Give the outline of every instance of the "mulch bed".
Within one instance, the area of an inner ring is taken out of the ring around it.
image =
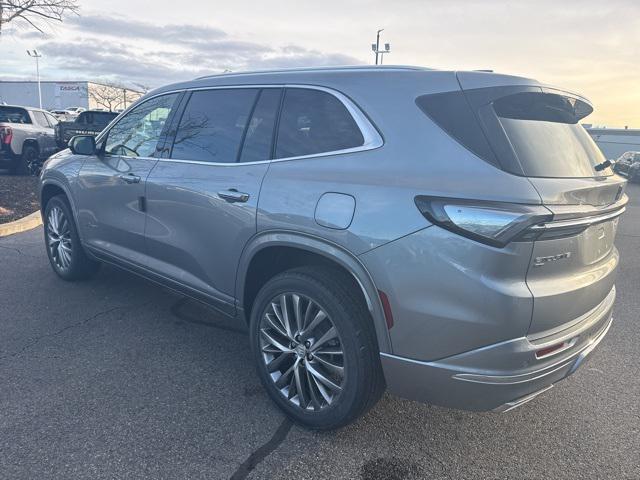
[[[5,174],[0,171],[0,224],[16,220],[32,213],[39,209],[39,204],[37,187],[38,183],[38,177],[34,176],[18,176]]]

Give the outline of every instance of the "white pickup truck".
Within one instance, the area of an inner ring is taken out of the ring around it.
[[[36,108],[16,106],[0,105],[0,168],[8,168],[13,174],[37,174],[43,161],[58,150],[55,135],[55,127],[58,122],[56,118],[48,112]]]

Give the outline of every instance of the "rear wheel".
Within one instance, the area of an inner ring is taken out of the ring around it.
[[[251,345],[260,378],[272,399],[294,421],[314,429],[334,429],[349,423],[361,415],[377,402],[384,388],[376,339],[370,315],[349,278],[341,271],[323,267],[304,267],[284,272],[271,279],[257,295],[251,315]]]
[[[69,205],[63,195],[59,195],[50,199],[46,205],[44,219],[44,234],[47,253],[51,265],[56,274],[65,280],[76,280],[85,279],[93,275],[98,269],[100,264],[87,256],[81,244]]]

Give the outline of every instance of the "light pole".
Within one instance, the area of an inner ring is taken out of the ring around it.
[[[384,29],[378,29],[376,37],[376,43],[371,45],[372,50],[375,54],[375,64],[377,65],[383,63],[383,55],[386,53],[390,53],[390,49],[391,47],[389,43],[385,43],[385,49],[380,51],[380,33],[384,31]]]
[[[43,56],[37,52],[38,51],[34,49],[33,51],[27,50],[27,53],[30,57],[35,58],[36,62],[37,83],[38,87],[39,107],[41,109],[42,109],[42,105],[41,86],[39,70],[39,59]]]

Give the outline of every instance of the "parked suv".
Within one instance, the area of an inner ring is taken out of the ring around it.
[[[593,110],[585,98],[523,78],[483,72],[453,72],[404,67],[355,67],[232,74],[206,77],[157,89],[124,112],[99,137],[75,136],[69,149],[48,160],[40,181],[47,253],[54,271],[66,281],[87,278],[104,262],[118,265],[206,303],[248,325],[253,356],[260,379],[275,403],[294,420],[312,428],[336,428],[353,420],[374,404],[385,388],[404,397],[467,410],[507,410],[524,403],[575,371],[610,329],[619,254],[613,244],[619,217],[626,205],[625,180],[614,175],[579,121]]]
[[[71,138],[76,135],[90,135],[95,136],[101,132],[118,114],[113,112],[94,110],[87,110],[79,113],[75,119],[71,121],[60,121],[56,128],[56,140],[59,148],[67,148],[68,143]]]
[[[25,174],[34,174],[38,173],[43,160],[57,151],[54,129],[59,121],[50,113],[43,110],[27,107],[0,105],[0,168],[9,168],[12,173]]]

